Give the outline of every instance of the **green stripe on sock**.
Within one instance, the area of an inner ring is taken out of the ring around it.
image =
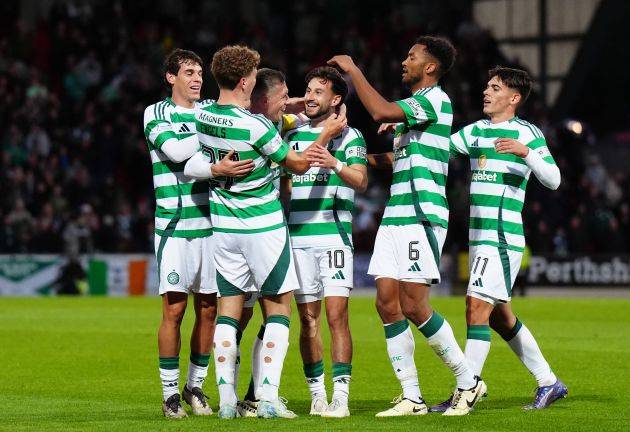
[[[472,339],[485,341],[490,342],[491,338],[490,329],[488,325],[469,325],[467,328],[467,339]]]
[[[210,354],[205,354],[191,353],[190,358],[190,362],[196,365],[197,366],[203,367],[207,367],[209,363]]]
[[[176,357],[159,357],[159,368],[162,369],[169,369],[171,370],[180,368],[179,367],[179,358],[178,356]]]
[[[219,316],[216,323],[217,325],[221,324],[225,324],[234,327],[238,332],[240,324],[238,320],[231,317],[225,316]]]
[[[324,372],[324,365],[322,360],[319,361],[314,363],[306,364],[303,365],[303,369],[306,377],[309,378],[315,378],[321,376]]]
[[[281,315],[272,315],[267,318],[267,322],[266,323],[267,325],[271,323],[276,323],[284,325],[288,328],[289,328],[290,324],[290,320],[287,316]]]
[[[509,332],[504,334],[500,334],[503,339],[507,342],[514,338],[520,330],[522,326],[522,322],[517,318],[514,326]]]
[[[351,376],[352,366],[350,363],[333,363],[332,367],[332,371],[333,379],[336,377],[343,376]]]
[[[409,326],[407,319],[389,324],[384,325],[385,335],[386,339],[392,338],[404,332]]]
[[[418,328],[426,338],[433,336],[442,326],[444,322],[444,318],[435,311],[434,311],[432,315],[428,321]]]
[[[263,340],[264,336],[265,329],[265,325],[263,324],[262,324],[258,332],[257,337],[258,339]]]

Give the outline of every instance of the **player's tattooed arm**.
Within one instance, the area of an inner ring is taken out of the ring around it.
[[[387,122],[403,122],[405,119],[405,113],[397,103],[388,101],[382,96],[378,92],[367,80],[362,72],[355,64],[350,56],[344,55],[338,55],[328,60],[328,64],[339,68],[349,75],[352,80],[356,92],[365,108],[370,114],[374,120],[380,123]]]

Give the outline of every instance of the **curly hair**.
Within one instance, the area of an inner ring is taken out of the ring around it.
[[[306,75],[305,79],[306,85],[314,78],[320,79],[324,85],[328,82],[330,82],[333,93],[342,97],[340,104],[344,102],[348,92],[348,87],[346,82],[338,70],[332,67],[326,66],[321,66],[312,70]]]
[[[256,69],[260,63],[260,54],[256,51],[245,46],[234,45],[224,47],[216,52],[213,56],[211,67],[212,74],[220,88],[234,89],[240,79],[246,76]]]
[[[457,51],[449,40],[445,37],[433,36],[421,36],[416,40],[416,44],[423,45],[426,47],[426,52],[437,60],[439,64],[439,69],[438,73],[440,78],[447,73],[452,67],[455,62],[455,59],[457,55]]]

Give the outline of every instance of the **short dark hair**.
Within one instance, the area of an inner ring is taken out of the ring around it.
[[[260,63],[260,54],[256,51],[245,46],[235,45],[226,46],[217,51],[213,56],[211,68],[212,73],[220,88],[234,89],[240,80],[242,78],[250,74]]]
[[[168,73],[173,75],[177,75],[182,64],[189,63],[195,63],[200,66],[204,65],[201,59],[194,51],[185,50],[177,48],[172,51],[165,59],[164,64],[165,74]],[[170,83],[166,82],[169,87]]]
[[[306,85],[314,78],[318,78],[324,82],[324,83],[329,82],[331,83],[333,94],[341,96],[340,106],[344,102],[348,92],[348,87],[346,82],[338,70],[329,66],[321,66],[312,70],[306,75],[305,79]]]
[[[281,84],[286,82],[286,77],[281,71],[273,69],[267,68],[262,68],[257,71],[256,82],[254,89],[253,89],[251,98],[254,100],[257,100],[263,96],[266,95],[269,90],[276,85]]]
[[[521,96],[521,104],[525,102],[529,96],[532,88],[532,80],[529,74],[524,70],[500,66],[496,66],[488,71],[488,79],[491,79],[496,76],[504,84],[508,87],[517,91]]]
[[[439,64],[438,76],[441,77],[447,73],[451,69],[454,64],[457,52],[452,43],[446,37],[428,36],[421,36],[416,39],[416,44],[425,46],[427,53],[436,59]]]

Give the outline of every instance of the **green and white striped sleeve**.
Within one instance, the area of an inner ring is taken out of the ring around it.
[[[366,143],[360,131],[356,129],[352,128],[353,136],[350,140],[345,147],[345,157],[347,165],[359,164],[363,165],[367,165],[366,152]]]
[[[435,110],[430,101],[426,97],[421,94],[416,94],[408,98],[396,102],[401,108],[405,114],[405,118],[404,122],[410,127],[425,123],[433,123],[437,121],[437,115]]]
[[[466,128],[470,129],[471,127],[470,125],[461,129],[456,133],[452,134],[450,137],[450,152],[453,153],[469,155],[469,149],[468,140],[466,134]]]
[[[532,137],[525,143],[527,147],[539,154],[542,159],[546,162],[552,164],[556,164],[554,159],[549,150],[544,136],[540,130],[536,126],[530,125],[530,129],[532,132]]]
[[[274,125],[262,116],[256,115],[257,122],[254,127],[252,133],[253,142],[252,146],[262,154],[268,157],[274,162],[279,163],[285,159],[289,151],[289,147],[282,139],[278,131]]]
[[[170,117],[169,116],[159,102],[158,104],[151,105],[145,109],[144,116],[144,133],[149,145],[158,150],[160,150],[163,144],[170,139],[177,139],[177,134],[172,129],[171,121],[166,119]]]

